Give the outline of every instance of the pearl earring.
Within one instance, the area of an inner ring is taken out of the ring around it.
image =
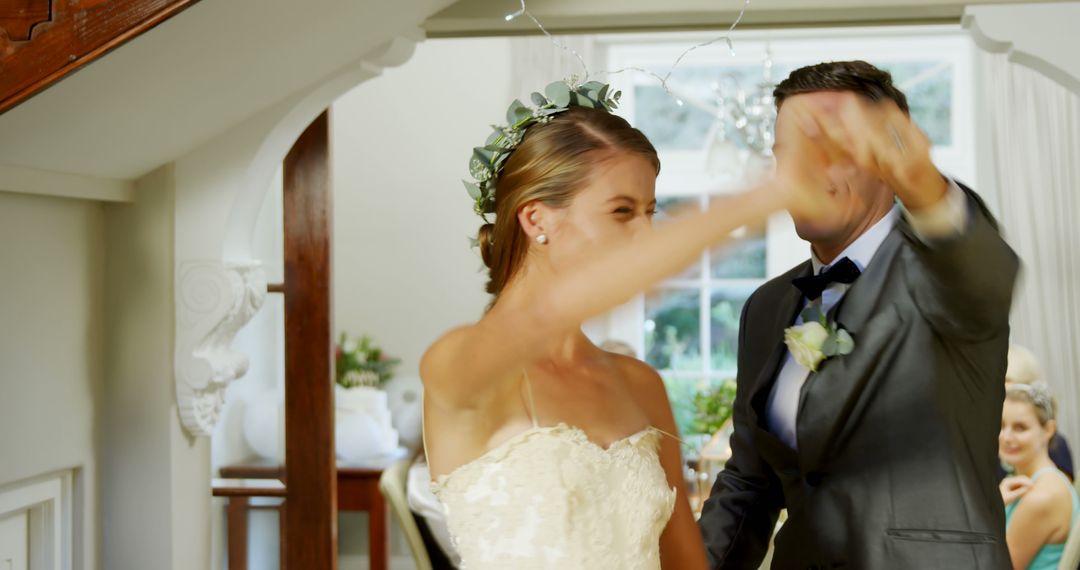
[[[541,234],[536,237],[536,241],[540,244],[545,246],[548,242],[548,238],[545,234]]]

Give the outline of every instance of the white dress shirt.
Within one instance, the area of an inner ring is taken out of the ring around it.
[[[838,255],[834,262],[847,257],[862,271],[866,271],[868,265],[895,225],[902,210],[917,235],[924,240],[937,239],[960,233],[966,225],[968,216],[966,195],[955,182],[950,180],[950,187],[944,199],[937,204],[915,214],[897,206]],[[801,388],[811,371],[797,362],[789,352],[785,351],[783,362],[768,399],[766,419],[768,430],[793,449],[797,449],[796,420]],[[851,285],[839,283],[833,283],[823,291],[821,299],[822,307],[826,313],[840,301]],[[815,276],[830,268],[819,260],[812,252],[811,260]],[[795,326],[802,323],[801,313],[795,320]]]

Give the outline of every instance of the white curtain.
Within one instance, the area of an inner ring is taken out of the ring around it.
[[[1059,428],[1069,441],[1075,457],[1080,458],[1080,272],[1080,96],[1030,68],[1010,62],[1005,54],[982,54],[982,95],[986,97],[995,175],[1001,207],[1000,215],[1005,235],[1024,262],[1012,317],[1012,340],[1029,348],[1040,361],[1044,377],[1059,398]]]

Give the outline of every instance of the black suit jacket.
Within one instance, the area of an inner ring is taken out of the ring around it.
[[[783,334],[803,304],[801,293],[790,284],[793,278],[811,273],[809,261],[758,288],[745,305],[741,322],[732,457],[716,481],[700,521],[712,569],[756,569],[765,555],[780,508],[787,508],[789,518],[776,535],[773,568],[921,569],[1009,568],[1002,501],[997,486],[997,437],[1000,426],[1009,331],[1008,318],[1018,263],[982,202],[968,189],[969,223],[961,235],[926,245],[902,218],[831,316],[855,338],[854,352],[827,360],[802,385],[796,424],[798,451],[790,449],[765,428],[766,403],[785,352]]]

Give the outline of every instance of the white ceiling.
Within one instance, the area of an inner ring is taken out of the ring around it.
[[[528,0],[528,8],[551,32],[631,31],[653,29],[709,29],[729,26],[746,2],[740,0]],[[966,4],[1033,3],[1040,0],[983,0],[976,2],[957,0],[750,0],[742,25],[746,27],[781,27],[815,25],[849,25],[958,22]],[[442,37],[536,33],[536,27],[526,17],[507,23],[502,17],[520,8],[520,0],[460,0],[429,19],[424,25],[430,37]]]
[[[291,94],[321,82],[322,78],[400,33],[418,27],[426,17],[448,4],[451,0],[411,0],[407,2],[362,0],[206,0],[197,4],[6,113],[0,116],[0,165],[130,180],[178,157],[252,115]]]
[[[536,33],[525,19],[508,23],[501,18],[520,4],[514,0],[415,0],[389,2],[382,0],[209,0],[199,3],[8,112],[0,116],[0,165],[113,179],[133,179],[179,157],[236,124],[292,94],[323,82],[331,73],[403,31],[423,25],[431,35],[503,34],[514,31]],[[728,24],[744,0],[531,0],[530,9],[552,29],[594,30],[716,26]],[[964,2],[951,0],[752,0],[745,21],[746,26],[807,23],[958,19]]]

